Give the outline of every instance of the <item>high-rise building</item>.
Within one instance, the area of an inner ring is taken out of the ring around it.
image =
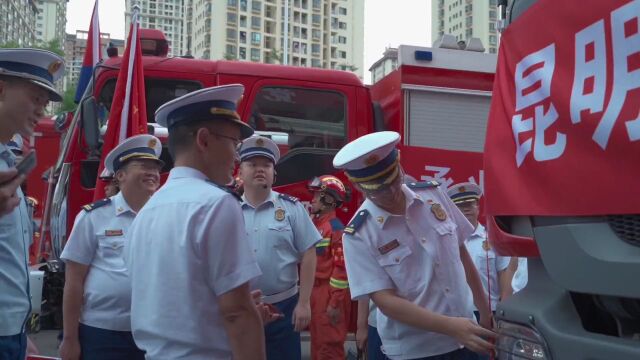
[[[450,34],[456,37],[457,41],[468,41],[471,37],[479,38],[482,42],[488,53],[497,53],[499,41],[499,33],[497,29],[498,17],[497,0],[432,0],[432,40],[434,42],[444,34]]]
[[[66,34],[64,43],[65,61],[65,73],[63,81],[63,89],[66,91],[69,87],[74,86],[78,83],[88,39],[88,31],[78,30],[77,29],[76,34]],[[124,44],[124,40],[112,40],[109,33],[100,33],[101,52],[102,50],[104,59],[104,50],[110,41],[116,43],[116,48],[120,44],[119,53],[123,54]]]
[[[185,48],[183,44],[183,32],[185,28],[185,3],[191,0],[125,0],[125,17],[126,21],[125,32],[125,38],[128,38],[131,20],[131,11],[134,5],[140,6],[141,10],[140,25],[144,28],[150,28],[162,30],[169,43],[169,55],[174,56],[185,55]]]
[[[35,42],[35,22],[38,11],[35,0],[2,0],[0,3],[0,44],[14,43],[20,47],[26,47],[33,46]]]
[[[55,39],[59,41],[60,48],[63,49],[66,34],[65,30],[66,24],[66,10],[68,0],[38,0],[35,2],[38,10],[35,23],[35,34],[36,42],[41,44],[46,43]]]
[[[141,27],[161,29],[170,43],[170,53],[174,55],[192,55],[197,58],[212,59],[230,59],[269,63],[286,63],[290,65],[347,70],[363,77],[364,0],[126,0],[127,19],[130,19],[130,7],[137,3],[141,8]],[[285,33],[285,13],[287,14],[289,31]],[[285,60],[285,37],[288,44],[287,59]]]
[[[354,72],[363,78],[364,0],[213,0],[189,1],[193,20],[191,24],[187,23],[191,28],[190,51],[196,57],[212,59],[232,59],[271,63],[286,63],[290,65],[347,70]],[[285,37],[288,43],[288,58],[285,62]],[[288,32],[285,34],[285,12],[288,16]],[[287,2],[290,8],[285,9]]]

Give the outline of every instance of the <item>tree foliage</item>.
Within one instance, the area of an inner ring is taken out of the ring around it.
[[[32,46],[29,46],[32,48],[48,50],[57,54],[64,57],[64,52],[62,48],[60,40],[56,38],[52,39],[52,40]],[[25,46],[21,46],[15,41],[10,41],[5,43],[0,44],[0,48],[22,48]]]

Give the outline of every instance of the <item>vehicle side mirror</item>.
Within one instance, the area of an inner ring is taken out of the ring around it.
[[[81,104],[81,121],[84,131],[85,141],[91,150],[98,148],[99,143],[99,138],[100,132],[98,114],[98,107],[95,98],[92,96],[83,100]]]
[[[73,118],[73,112],[62,112],[57,115],[53,118],[54,120],[54,126],[56,130],[57,131],[61,133],[67,130],[68,127],[70,123]]]

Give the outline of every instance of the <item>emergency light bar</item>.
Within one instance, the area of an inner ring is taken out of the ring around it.
[[[431,51],[416,50],[414,53],[415,59],[415,60],[420,61],[431,61],[433,57],[433,55]]]

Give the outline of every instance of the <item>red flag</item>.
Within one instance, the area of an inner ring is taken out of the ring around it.
[[[134,12],[132,16],[132,22],[117,81],[106,132],[104,138],[100,167],[98,173],[100,174],[104,167],[104,160],[109,152],[124,140],[129,137],[140,134],[147,133],[147,121],[144,76],[139,31],[138,13]],[[94,201],[104,197],[104,182],[98,179],[94,195]]]

